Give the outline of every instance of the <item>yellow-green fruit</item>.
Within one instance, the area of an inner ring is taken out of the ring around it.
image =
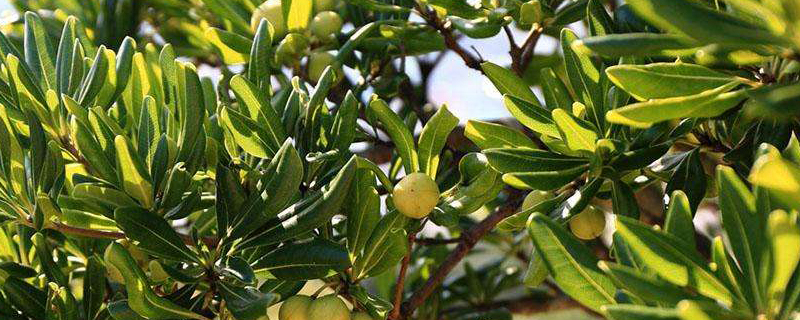
[[[308,75],[311,80],[315,82],[319,80],[323,73],[325,68],[333,64],[335,57],[332,53],[324,52],[315,52],[310,55],[308,61]]]
[[[146,269],[149,261],[148,255],[142,251],[135,245],[126,239],[122,239],[118,241],[121,245],[127,249],[127,250],[137,263],[142,268]]]
[[[570,228],[573,234],[580,239],[585,240],[591,240],[601,235],[605,227],[606,219],[603,211],[593,206],[588,206],[585,210],[578,214],[569,221]]]
[[[347,306],[339,297],[333,294],[318,298],[311,303],[308,309],[308,320],[350,320],[350,311]]]
[[[398,211],[404,215],[411,218],[419,219],[428,215],[438,202],[440,193],[437,184],[430,177],[423,173],[412,173],[403,178],[394,188],[392,195],[394,204]]]
[[[258,27],[261,20],[263,18],[270,22],[274,30],[274,38],[279,38],[286,34],[287,30],[287,27],[283,16],[281,4],[281,0],[268,0],[255,9],[251,17],[251,28],[255,31]]]
[[[276,49],[276,58],[279,63],[286,65],[292,65],[304,55],[309,46],[308,39],[303,35],[296,33],[290,33],[282,40]]]
[[[306,320],[313,319],[308,316],[309,308],[313,301],[309,296],[301,295],[297,295],[289,298],[284,301],[281,305],[279,312],[279,320]]]
[[[358,312],[353,312],[351,315],[351,320],[374,320],[368,313],[361,311],[356,311]]]
[[[527,210],[531,208],[548,199],[551,195],[548,191],[534,190],[529,193],[524,199],[521,207],[521,211]]]
[[[323,11],[315,15],[310,24],[309,28],[312,34],[322,40],[330,38],[334,34],[340,32],[342,28],[343,22],[342,18],[336,12],[330,11]]]
[[[315,12],[319,12],[332,10],[336,7],[337,1],[335,0],[314,0],[313,8]]]

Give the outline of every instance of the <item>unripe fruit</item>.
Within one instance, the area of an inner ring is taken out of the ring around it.
[[[361,311],[356,311],[351,314],[351,320],[374,320],[368,313]]]
[[[282,40],[276,49],[276,58],[279,63],[287,65],[291,65],[301,57],[304,55],[309,45],[308,39],[303,35],[296,33],[290,33]]]
[[[326,67],[332,65],[335,60],[335,57],[332,53],[324,52],[315,52],[310,55],[308,59],[308,76],[312,81],[317,82],[321,77]],[[337,69],[337,74],[341,74],[340,73]]]
[[[121,273],[117,268],[110,264],[106,264],[106,271],[108,278],[111,282],[122,284],[126,283],[125,282],[124,278]]]
[[[570,228],[573,234],[580,239],[585,240],[591,240],[601,235],[605,227],[606,219],[603,211],[593,206],[588,206],[585,210],[578,214],[569,221]]]
[[[281,0],[267,0],[258,7],[254,11],[251,17],[251,29],[255,31],[258,27],[261,20],[263,18],[270,22],[274,30],[274,38],[279,38],[286,34],[287,30],[287,27],[283,17],[281,4]]]
[[[548,191],[534,190],[529,193],[524,199],[521,208],[521,212],[529,209],[548,199],[551,195]]]
[[[301,295],[297,295],[289,298],[284,301],[281,305],[279,311],[279,320],[304,320],[313,319],[308,316],[309,308],[313,301],[309,296]]]
[[[309,25],[309,28],[312,34],[322,40],[328,39],[332,35],[341,31],[343,23],[342,18],[336,12],[330,11],[323,11],[316,14]]]
[[[329,11],[334,9],[338,1],[334,0],[314,0],[313,8],[315,12]]]
[[[309,320],[350,320],[350,312],[347,306],[339,297],[333,294],[318,298],[312,302],[308,308],[308,312],[307,315]]]
[[[394,204],[398,211],[404,215],[411,218],[419,219],[428,215],[438,202],[440,193],[437,184],[430,177],[423,173],[412,173],[403,178],[394,188],[392,195]]]

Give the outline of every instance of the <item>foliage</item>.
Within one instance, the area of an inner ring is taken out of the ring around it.
[[[0,42],[0,317],[14,319],[265,319],[269,307],[280,304],[280,320],[315,318],[326,314],[338,319],[510,319],[515,306],[550,302],[565,297],[608,319],[794,319],[800,309],[800,226],[800,144],[797,139],[800,59],[800,5],[795,1],[589,0],[421,1],[345,0],[163,0],[55,1],[14,1],[23,18],[4,27]],[[480,72],[494,85],[515,122],[467,120],[463,127],[449,107],[429,105],[428,78],[445,54],[453,52],[465,63],[465,72]],[[459,36],[476,39],[507,36],[511,65],[494,64],[462,46]],[[562,54],[534,55],[539,38],[556,37]],[[719,218],[719,228],[702,233],[695,222],[704,215]],[[419,80],[409,76],[407,60],[419,66]],[[589,34],[582,38],[568,26],[582,23]],[[305,285],[321,287],[310,297],[298,294]],[[203,67],[220,71],[221,78],[204,77]],[[515,42],[518,30],[528,32],[524,42]]]

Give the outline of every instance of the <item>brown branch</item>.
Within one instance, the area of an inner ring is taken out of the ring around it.
[[[418,238],[414,240],[414,242],[424,246],[443,245],[452,244],[460,242],[461,238],[460,237],[458,238],[443,239],[435,238]]]
[[[405,277],[409,266],[412,253],[413,245],[415,241],[417,233],[422,229],[427,221],[422,221],[418,229],[408,234],[407,241],[407,254],[403,257],[394,290],[394,298],[392,311],[388,317],[389,320],[397,319],[400,315],[402,299],[403,299],[403,293],[405,282]]]
[[[544,30],[545,29],[541,26],[536,25],[531,31],[529,35],[526,40],[521,47],[521,52],[517,59],[519,64],[519,68],[518,75],[522,76],[526,70],[532,59],[534,52],[536,46],[540,37]]]
[[[417,2],[416,5],[418,11],[421,17],[425,20],[428,25],[438,31],[444,38],[446,47],[454,52],[461,57],[461,58],[468,67],[479,71],[483,73],[481,66],[483,59],[474,56],[458,43],[456,38],[451,28],[437,16],[436,12],[426,7],[424,7]]]
[[[447,256],[445,260],[423,286],[414,292],[409,300],[402,304],[400,319],[409,318],[414,312],[444,280],[446,277],[477,243],[480,239],[491,231],[499,222],[515,213],[521,197],[521,192],[513,192],[512,198],[479,223],[463,233],[459,240],[457,247]]]

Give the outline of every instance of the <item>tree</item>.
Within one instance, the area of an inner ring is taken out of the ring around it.
[[[557,303],[608,319],[797,319],[800,309],[800,143],[796,137],[800,98],[800,4],[792,0],[484,1],[473,5],[462,1],[298,0],[165,0],[53,1],[14,1],[23,16],[0,36],[0,317],[12,319],[266,319],[269,306],[279,308],[279,320],[332,319],[509,319],[515,314],[551,309]],[[514,120],[491,122],[457,118],[447,107],[429,104],[428,79],[446,53],[464,60],[463,72],[479,72],[493,83]],[[511,63],[507,67],[483,59],[478,48],[465,48],[459,38],[484,38],[507,36]],[[548,56],[533,53],[541,37],[557,37],[562,53]],[[698,232],[698,212],[713,217],[711,231]],[[199,65],[221,71],[218,81],[201,75]],[[409,59],[419,65],[419,80],[406,75]],[[298,294],[307,283],[320,284],[313,295]],[[580,38],[570,26],[585,25],[588,34]],[[437,225],[442,231],[432,236],[424,227]],[[477,250],[491,257],[476,263]]]

